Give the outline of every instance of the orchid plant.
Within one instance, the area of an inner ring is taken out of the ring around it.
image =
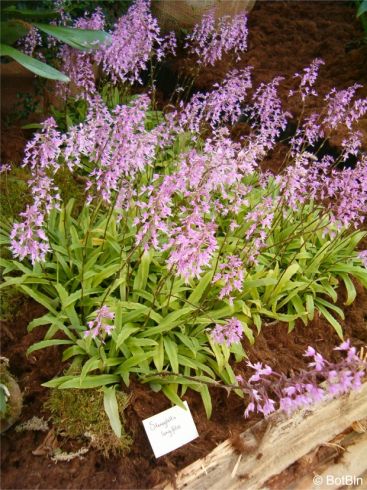
[[[31,322],[29,329],[49,325],[44,339],[30,347],[29,352],[55,345],[65,346],[62,360],[71,362],[65,375],[45,383],[47,387],[68,388],[104,387],[106,398],[115,396],[110,386],[129,382],[132,373],[155,390],[162,390],[172,402],[182,404],[181,397],[189,387],[201,393],[208,417],[212,409],[208,385],[219,379],[244,397],[243,380],[237,377],[234,362],[246,357],[241,341],[245,337],[254,343],[256,333],[270,321],[286,322],[291,330],[299,320],[306,324],[317,315],[323,315],[343,339],[343,327],[335,315],[343,319],[343,310],[336,304],[339,283],[345,283],[348,305],[356,298],[355,280],[367,287],[366,252],[356,250],[366,233],[360,229],[367,214],[367,157],[361,153],[361,136],[354,127],[367,111],[367,100],[357,98],[358,85],[326,95],[322,114],[307,112],[307,99],[317,96],[315,84],[322,60],[316,60],[295,78],[300,82],[289,96],[298,97],[306,114],[289,143],[283,171],[276,175],[262,170],[261,163],[276,146],[292,116],[283,109],[278,93],[281,77],[260,85],[250,97],[251,68],[232,71],[207,94],[198,93],[164,114],[152,110],[149,94],[136,96],[110,110],[94,87],[88,89],[88,108],[85,120],[62,132],[50,117],[26,147],[24,165],[33,170],[29,186],[33,201],[20,216],[20,221],[3,228],[2,242],[8,246],[14,258],[2,259],[5,281],[2,287],[15,286],[47,308],[47,313]],[[174,42],[163,38],[146,2],[139,0],[115,27],[110,45],[95,54],[112,81],[137,82],[152,56],[160,59]],[[237,54],[246,48],[246,24],[244,16],[219,22],[219,28],[208,17],[187,37],[188,49],[200,57],[203,64],[213,63],[231,48]],[[64,201],[54,180],[63,167],[85,180],[85,201],[80,205]],[[317,155],[326,140],[343,125],[347,133],[339,158]],[[239,142],[232,141],[228,127],[245,113],[251,132]],[[352,154],[358,160],[354,168],[338,168]],[[100,11],[85,21],[102,28]],[[256,409],[254,390],[246,413]],[[261,404],[264,415],[272,410],[274,401],[266,408]],[[278,388],[291,396],[290,386]]]

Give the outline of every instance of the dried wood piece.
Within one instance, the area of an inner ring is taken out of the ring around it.
[[[293,483],[287,487],[293,490],[322,490],[325,488],[332,490],[347,486],[354,486],[361,490],[367,488],[367,481],[363,475],[367,470],[367,433],[362,434],[357,434],[349,443],[338,462],[334,464],[332,463],[326,464],[316,468],[312,474]],[[283,486],[282,490],[286,490]]]
[[[276,412],[266,420],[260,422],[240,436],[245,447],[257,448],[249,453],[243,453],[241,460],[228,440],[222,443],[205,457],[197,461],[180,471],[177,475],[175,484],[166,483],[158,487],[167,490],[179,489],[202,490],[229,490],[242,489],[251,490],[260,489],[271,477],[280,473],[290,465],[319,445],[331,440],[350,426],[356,421],[363,419],[367,412],[367,382],[360,391],[351,393],[338,398],[305,408],[288,417],[283,412]]]

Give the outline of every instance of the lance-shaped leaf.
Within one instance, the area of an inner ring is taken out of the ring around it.
[[[89,50],[98,48],[102,44],[106,43],[109,39],[109,34],[103,31],[97,30],[80,29],[69,27],[56,26],[39,23],[33,23],[38,29],[78,50]]]
[[[122,427],[119,414],[118,404],[115,391],[115,386],[110,387],[104,387],[104,408],[106,413],[108,417],[112,428],[115,434],[119,438],[121,438]]]
[[[64,74],[52,67],[40,61],[22,53],[16,49],[12,47],[5,44],[0,44],[0,56],[8,56],[10,57],[30,71],[42,77],[54,80],[57,80],[65,82],[70,82],[69,78]]]

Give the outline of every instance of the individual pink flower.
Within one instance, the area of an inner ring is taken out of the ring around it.
[[[114,312],[110,311],[109,306],[104,305],[95,311],[96,316],[94,320],[88,322],[88,326],[89,330],[85,331],[84,334],[86,337],[90,336],[95,338],[103,334],[110,335],[114,327],[110,322],[110,320],[113,320],[115,316]]]
[[[218,343],[223,344],[230,346],[235,343],[239,343],[243,335],[243,328],[241,323],[236,317],[232,317],[226,324],[216,324],[213,330],[211,330],[210,334],[213,340]]]

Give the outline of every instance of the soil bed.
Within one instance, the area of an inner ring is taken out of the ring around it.
[[[142,420],[171,406],[162,394],[153,392],[146,386],[133,383],[129,388],[132,398],[126,413],[126,428],[134,440],[131,452],[125,457],[105,459],[97,451],[90,451],[83,460],[76,459],[68,463],[54,463],[45,456],[36,456],[31,453],[40,446],[47,434],[40,432],[16,432],[12,427],[2,438],[2,488],[64,488],[92,489],[113,488],[150,488],[172,477],[179,470],[208,453],[222,441],[231,437],[235,446],[238,434],[258,421],[261,417],[253,417],[247,421],[243,418],[244,401],[234,395],[227,396],[225,390],[212,390],[214,410],[211,420],[207,420],[200,397],[191,391],[184,397],[190,406],[200,437],[191,443],[159,459],[155,459],[142,425]],[[343,2],[258,2],[250,15],[249,30],[249,50],[237,67],[253,64],[254,68],[254,85],[282,74],[289,78],[316,57],[324,58],[326,64],[321,71],[318,86],[325,92],[334,86],[341,88],[357,82],[367,84],[367,46],[352,46],[354,41],[362,38],[362,30],[355,16],[354,6]],[[21,421],[29,420],[33,416],[48,416],[42,408],[49,392],[40,384],[62,373],[61,350],[53,347],[33,353],[27,358],[24,351],[33,343],[42,338],[42,328],[27,334],[27,323],[42,313],[42,307],[25,301],[13,322],[2,325],[2,355],[9,358],[12,372],[18,379],[24,394],[24,407]],[[250,360],[267,363],[276,370],[287,373],[305,367],[307,360],[301,356],[308,345],[314,346],[325,358],[330,358],[339,340],[331,326],[321,319],[317,319],[306,327],[300,324],[289,335],[285,324],[277,324],[264,327],[254,346],[244,345]],[[358,286],[358,297],[353,305],[345,309],[346,319],[344,323],[345,336],[358,348],[367,345],[367,292]],[[198,82],[198,88],[207,88],[212,82],[222,79],[229,67],[226,60],[209,71]],[[246,374],[245,362],[236,366],[236,374]],[[278,159],[274,153],[268,168],[277,168]],[[3,151],[9,151],[10,137],[3,144]],[[286,103],[288,86],[282,94]],[[273,482],[273,489],[282,487]],[[297,107],[290,108],[297,113]],[[12,158],[6,152],[7,160]]]

